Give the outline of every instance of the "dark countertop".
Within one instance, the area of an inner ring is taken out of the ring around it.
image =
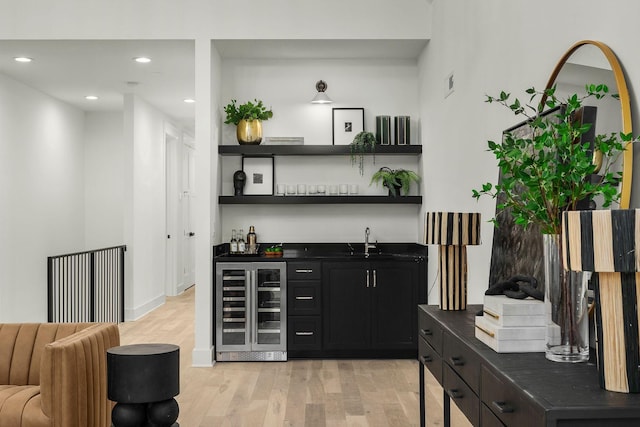
[[[376,249],[371,249],[368,258],[364,253],[364,243],[283,243],[283,257],[266,257],[262,251],[266,248],[275,244],[273,243],[260,243],[260,255],[233,255],[228,253],[229,245],[225,243],[214,247],[214,258],[218,261],[276,261],[280,260],[289,261],[312,259],[377,260],[407,260],[427,257],[427,246],[415,243],[378,243]]]

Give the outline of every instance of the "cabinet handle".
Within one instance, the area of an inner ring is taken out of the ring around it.
[[[449,389],[448,391],[447,389],[447,394],[451,397],[455,399],[464,397],[464,394],[457,389]]]
[[[510,413],[514,412],[514,408],[510,405],[507,403],[503,401],[492,401],[492,406],[501,413]]]
[[[314,334],[314,332],[310,331],[302,331],[298,332],[298,331],[294,333],[296,334],[294,335],[299,336],[313,336]]]
[[[368,268],[366,271],[366,287],[369,288],[370,286],[370,276]]]
[[[373,270],[373,287],[376,288],[377,284],[377,270]]]
[[[296,296],[295,299],[298,300],[313,300],[313,296]]]
[[[464,366],[465,364],[464,360],[460,357],[452,356],[450,359],[450,360],[454,366]]]
[[[296,269],[295,272],[298,273],[313,273],[313,269]]]
[[[425,363],[432,362],[433,359],[428,355],[423,355],[425,356],[421,356],[421,358],[420,358],[423,364]]]
[[[432,331],[429,329],[421,329],[421,333],[426,336],[429,336],[433,335]]]

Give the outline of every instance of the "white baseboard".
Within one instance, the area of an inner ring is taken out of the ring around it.
[[[194,348],[192,352],[192,367],[212,367],[216,363],[214,359],[214,348],[210,347],[209,349],[204,349]]]
[[[132,309],[130,308],[125,308],[125,321],[134,321],[138,319],[164,304],[166,300],[165,295],[161,295],[144,304]]]

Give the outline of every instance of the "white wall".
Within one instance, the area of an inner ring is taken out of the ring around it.
[[[0,197],[0,322],[47,321],[47,257],[82,250],[84,243],[83,112],[0,74]]]
[[[85,116],[85,190],[84,194],[85,214],[85,248],[94,249],[120,245],[124,243],[124,207],[125,183],[124,164],[125,148],[123,130],[123,112],[88,112]]]
[[[471,196],[471,190],[488,181],[496,182],[498,172],[495,159],[486,150],[486,140],[499,138],[503,130],[517,122],[511,113],[483,102],[485,94],[496,94],[503,90],[521,95],[530,86],[543,88],[557,62],[567,49],[577,41],[585,39],[599,40],[609,45],[617,55],[625,70],[631,93],[636,129],[640,128],[634,83],[640,78],[640,64],[635,41],[640,36],[640,32],[633,18],[640,13],[640,4],[632,0],[618,1],[615,8],[601,6],[602,2],[595,0],[557,2],[548,0],[534,2],[490,0],[481,2],[466,0],[434,0],[432,38],[421,60],[422,139],[428,156],[423,156],[426,198],[423,210],[464,211],[481,212],[486,221],[494,216],[495,201],[483,198],[478,204]],[[480,303],[488,283],[493,227],[485,222],[482,227],[482,246],[468,248],[469,268],[469,302]],[[452,70],[455,76],[455,92],[446,98],[443,93],[443,81]],[[632,194],[632,207],[640,206],[640,179],[637,171],[634,175],[635,189]],[[435,248],[430,251],[429,284],[433,284],[437,271]],[[438,303],[436,286],[430,297],[430,303]]]
[[[165,245],[166,241],[165,220],[165,148],[164,125],[166,117],[139,97],[127,93],[125,100],[124,138],[126,146],[127,156],[131,154],[131,172],[126,172],[131,176],[129,195],[125,200],[126,223],[131,224],[125,227],[125,242],[127,246],[127,285],[125,307],[125,319],[135,319],[165,302]]]
[[[304,137],[304,145],[332,145],[332,108],[363,107],[365,112],[365,130],[375,132],[375,115],[411,115],[412,144],[420,143],[419,127],[418,68],[416,60],[384,59],[341,60],[333,59],[244,60],[224,59],[222,69],[222,104],[226,105],[232,98],[241,103],[257,98],[273,109],[274,117],[262,123],[264,137]],[[418,241],[418,207],[410,205],[307,205],[221,206],[221,242],[229,241],[232,229],[243,228],[247,233],[250,224],[255,226],[259,242],[364,242],[364,229],[370,226],[373,239],[382,242]],[[360,176],[357,165],[352,166],[348,156],[312,157],[275,157],[275,182],[287,184],[339,184],[358,184],[360,194],[387,194],[386,188],[370,184],[371,175],[382,166],[418,170],[418,158],[377,155],[374,166],[372,156],[366,159],[364,175]],[[224,195],[233,195],[233,173],[242,167],[240,157],[224,156],[221,165],[221,190]],[[329,105],[314,105],[309,102],[316,92],[315,84],[318,79],[326,80],[334,103]],[[223,144],[237,145],[235,126],[222,124]],[[413,185],[411,194],[420,194],[420,186]]]

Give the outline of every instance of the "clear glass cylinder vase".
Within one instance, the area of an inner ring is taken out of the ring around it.
[[[545,301],[548,324],[546,338],[546,358],[553,361],[562,362],[580,362],[587,361],[589,357],[588,308],[587,288],[591,272],[570,272],[564,268],[560,235],[547,234],[543,235],[544,254],[545,284]]]

